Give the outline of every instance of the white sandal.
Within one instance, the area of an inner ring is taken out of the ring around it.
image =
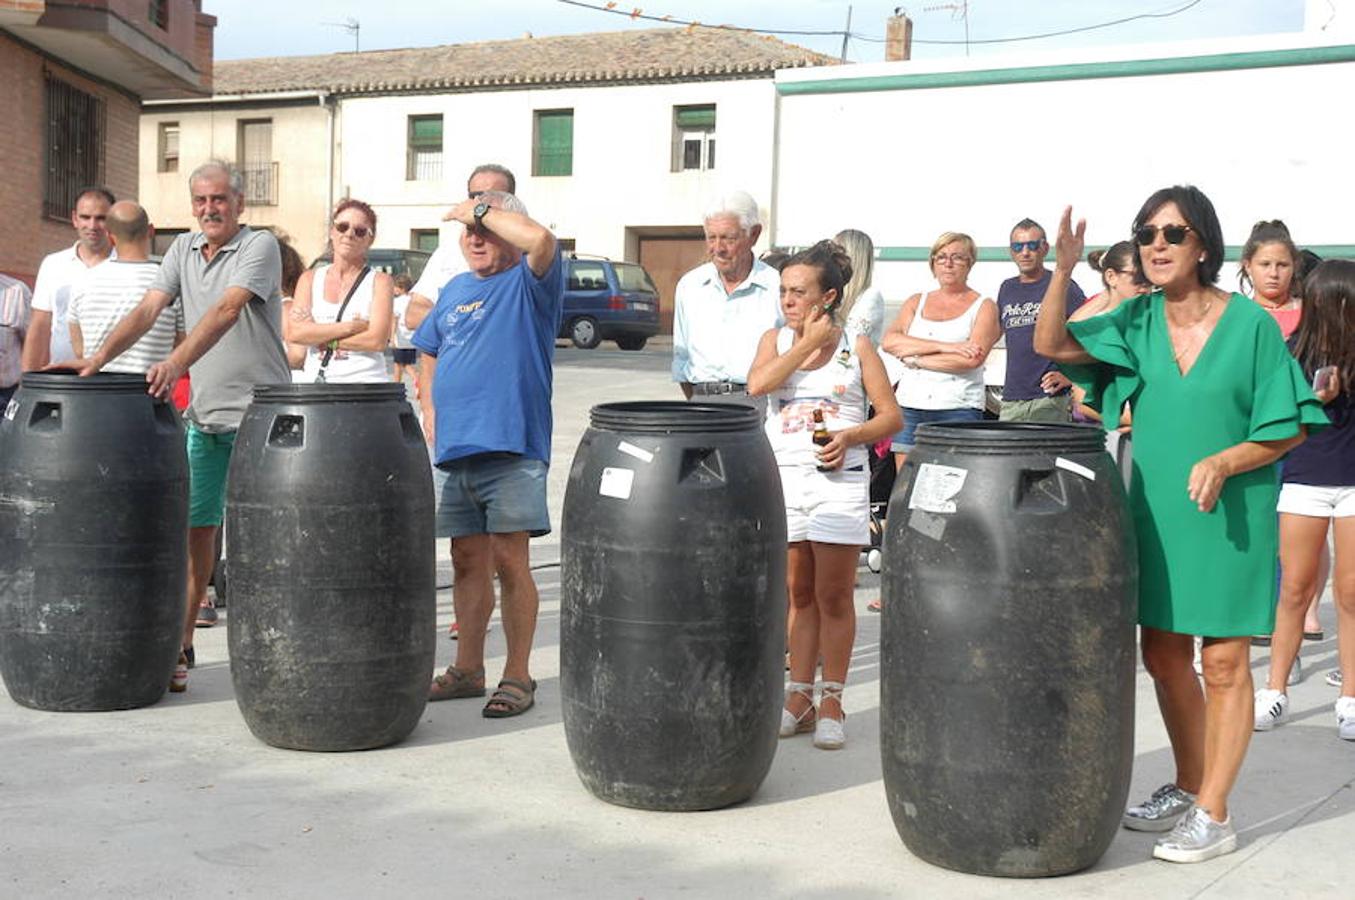
[[[793,694],[799,694],[809,701],[809,705],[799,716],[795,716],[783,706],[781,713],[781,722],[779,730],[779,738],[785,738],[815,730],[816,715],[813,700],[813,684],[790,681],[787,686],[787,701]]]
[[[816,748],[827,750],[839,750],[845,745],[845,709],[841,720],[818,715],[814,731],[813,743]],[[827,699],[836,699],[841,709],[842,703],[842,694],[846,686],[840,682],[823,681],[821,685],[819,705],[820,709]]]

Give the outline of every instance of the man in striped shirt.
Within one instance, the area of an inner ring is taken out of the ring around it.
[[[72,296],[68,313],[71,342],[77,358],[92,356],[97,353],[122,318],[141,301],[156,276],[159,266],[148,259],[153,233],[146,211],[134,201],[121,201],[110,208],[106,222],[107,231],[117,251],[116,255],[93,268],[80,290]],[[152,366],[169,356],[184,334],[182,306],[176,302],[162,311],[149,331],[128,349],[104,366],[103,371],[142,375]]]

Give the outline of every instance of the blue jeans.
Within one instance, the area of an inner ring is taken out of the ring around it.
[[[973,408],[960,408],[936,410],[901,407],[904,423],[903,427],[893,438],[890,449],[895,453],[910,453],[915,446],[917,426],[924,424],[949,422],[977,421],[982,419],[982,410]]]

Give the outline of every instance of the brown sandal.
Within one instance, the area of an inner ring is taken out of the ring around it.
[[[435,676],[429,690],[428,700],[432,702],[445,700],[481,697],[486,694],[483,667],[473,670],[460,670],[449,664],[444,673]]]
[[[520,715],[534,706],[534,693],[538,684],[533,678],[529,684],[513,679],[503,678],[482,711],[482,715],[487,718],[505,718]]]

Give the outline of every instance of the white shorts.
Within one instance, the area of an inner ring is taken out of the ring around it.
[[[789,543],[807,540],[823,543],[865,546],[869,542],[869,468],[863,465],[856,471],[842,470],[826,473],[811,467],[779,467],[785,500]]]
[[[1278,512],[1314,517],[1325,518],[1355,516],[1355,486],[1325,487],[1291,483],[1283,483],[1277,505]]]

